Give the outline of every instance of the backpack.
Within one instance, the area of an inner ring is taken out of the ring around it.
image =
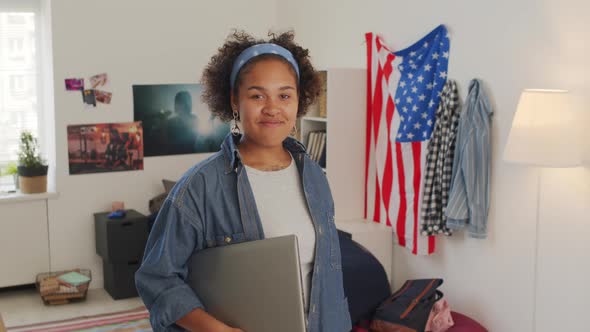
[[[427,323],[429,315],[435,302],[441,299],[444,294],[436,289],[443,283],[443,279],[418,279],[416,280],[407,280],[402,287],[382,303],[377,309],[371,323],[370,328],[370,332],[423,332]]]
[[[391,291],[386,272],[380,262],[367,250],[361,245],[353,240],[350,234],[342,231],[338,230],[340,248],[342,259],[342,269],[344,293],[348,300],[348,306],[352,324],[354,325],[362,321],[368,321],[373,317],[375,309],[386,299],[390,296]]]

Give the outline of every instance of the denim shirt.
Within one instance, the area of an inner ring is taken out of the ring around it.
[[[485,93],[480,80],[475,79],[470,82],[468,96],[466,102],[466,108],[459,121],[456,143],[456,150],[454,158],[451,184],[448,204],[446,209],[447,225],[450,229],[458,230],[467,226],[468,233],[471,237],[482,239],[487,237],[487,223],[490,198],[489,189],[491,166],[491,123],[493,112],[490,101]]]
[[[148,239],[143,261],[135,276],[137,290],[150,313],[150,321],[154,331],[184,331],[175,322],[196,308],[205,308],[199,297],[186,283],[188,272],[187,262],[192,255],[202,249],[260,239],[264,239],[264,233],[251,188],[236,145],[240,138],[229,134],[224,140],[220,151],[188,170],[174,187],[161,208]],[[322,170],[306,153],[303,145],[294,139],[288,137],[282,144],[293,156],[303,184],[304,194],[314,225],[316,236],[314,267],[312,279],[307,327],[307,332],[330,332],[351,331],[351,325],[347,301],[344,294],[339,243],[334,218],[334,205],[327,180]]]

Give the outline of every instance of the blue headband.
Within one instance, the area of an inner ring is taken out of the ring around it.
[[[234,62],[230,78],[230,85],[232,89],[233,89],[237,76],[240,70],[248,61],[257,56],[264,54],[274,54],[282,57],[286,59],[293,67],[297,75],[297,79],[299,80],[299,68],[295,59],[293,55],[290,51],[285,48],[275,44],[269,43],[263,43],[254,45],[244,50],[237,58]]]

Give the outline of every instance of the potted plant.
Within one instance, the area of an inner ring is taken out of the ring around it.
[[[34,137],[30,131],[23,131],[20,136],[20,141],[18,155],[18,172],[20,189],[22,193],[39,193],[46,192],[47,188],[47,177],[48,167],[41,155],[37,139]]]
[[[14,162],[9,162],[5,167],[2,173],[2,175],[11,176],[13,177],[15,186],[15,189],[19,190],[18,173],[17,164]]]

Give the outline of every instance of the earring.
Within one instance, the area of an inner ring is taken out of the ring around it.
[[[233,136],[237,136],[241,135],[241,131],[238,125],[238,112],[234,111],[233,114],[233,122],[231,126],[231,132]]]
[[[298,132],[297,125],[295,124],[291,132],[291,136],[297,138],[298,134]]]

